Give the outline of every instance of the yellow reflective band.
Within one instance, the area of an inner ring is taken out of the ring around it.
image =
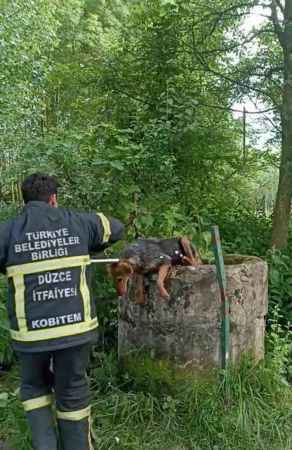
[[[90,450],[94,450],[94,448],[92,442],[91,432],[92,426],[91,416],[89,414],[88,419],[88,438],[89,448]]]
[[[30,342],[39,339],[32,336],[45,335],[47,336],[38,338],[42,340],[57,338],[72,334],[64,330],[68,328],[74,330],[74,325],[68,325],[65,327],[58,327],[48,330],[28,331],[27,326],[25,310],[25,289],[24,276],[45,271],[76,267],[81,267],[81,272],[85,271],[85,267],[90,261],[89,255],[81,255],[83,256],[66,257],[29,263],[21,265],[11,266],[7,268],[7,273],[8,277],[13,277],[15,292],[15,312],[18,325],[18,331],[11,329],[11,335],[14,340]],[[86,276],[84,273],[83,278],[82,292],[81,290],[84,307],[84,321],[80,324],[75,324],[75,335],[89,330],[79,331],[82,327],[91,329],[95,328],[91,323],[85,324],[86,321],[91,321],[90,295],[86,280]]]
[[[81,334],[86,332],[91,331],[98,327],[98,322],[97,317],[87,322],[82,322],[69,325],[55,327],[24,332],[17,331],[10,328],[10,333],[12,338],[17,341],[26,342],[42,341],[43,340],[54,339]]]
[[[48,271],[81,266],[85,264],[89,264],[90,260],[89,255],[84,255],[82,256],[78,256],[59,258],[51,259],[18,265],[7,267],[7,276],[10,277],[17,275],[28,275],[40,272]]]
[[[90,406],[87,407],[81,410],[65,412],[59,411],[57,409],[56,414],[58,419],[68,420],[73,421],[79,421],[89,417],[90,415]]]
[[[91,320],[91,309],[90,294],[89,289],[87,284],[86,273],[86,267],[84,264],[81,269],[80,282],[80,290],[83,301],[84,311],[84,319],[86,322]]]
[[[97,215],[100,219],[102,223],[103,227],[103,239],[102,243],[106,243],[109,241],[111,233],[110,224],[109,220],[101,213],[97,213]]]
[[[25,411],[30,411],[44,407],[52,404],[52,395],[47,395],[43,396],[28,400],[22,402],[23,406]]]
[[[13,280],[15,291],[15,310],[18,327],[19,331],[24,333],[27,331],[27,327],[25,309],[25,297],[24,299],[25,291],[24,276],[19,274],[14,277]]]

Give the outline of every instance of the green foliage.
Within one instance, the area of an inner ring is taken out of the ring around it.
[[[115,288],[112,282],[109,282],[109,276],[105,269],[97,268],[99,269],[94,270],[93,283],[93,294],[96,300],[97,314],[99,323],[97,349],[102,352],[111,350],[116,347],[117,343],[118,329],[118,301]]]
[[[145,354],[137,352],[137,353],[131,355],[121,362],[121,365],[124,369],[122,377],[123,384],[123,388],[126,388],[136,392],[142,392],[153,395],[154,397],[163,398],[174,393],[176,389],[176,385],[179,379],[173,366],[166,361],[161,360],[159,361],[153,360],[150,356],[146,356]]]
[[[13,358],[13,352],[11,346],[8,318],[7,315],[5,297],[3,294],[5,291],[6,283],[3,277],[1,275],[0,282],[0,371],[2,367],[8,367],[12,364]]]
[[[274,308],[270,306],[269,325],[270,330],[267,339],[268,361],[269,367],[275,372],[274,380],[281,382],[287,383],[287,379],[291,382],[291,351],[292,331],[287,324],[281,325],[282,319],[279,306],[274,304]]]
[[[266,258],[266,254],[270,246],[271,232],[271,219],[261,213],[257,214],[239,205],[227,214],[225,213],[221,215],[219,211],[217,222],[220,228],[222,237],[224,250],[228,253],[237,253],[251,255],[257,255]]]
[[[127,226],[127,240],[142,236],[158,236],[189,235],[199,246],[204,257],[210,258],[210,225],[216,222],[222,227],[226,250],[262,253],[264,236],[259,241],[251,231],[254,224],[261,237],[263,227],[255,215],[254,187],[251,195],[249,188],[270,165],[269,159],[250,148],[243,159],[241,148],[241,126],[228,110],[233,91],[205,67],[219,72],[227,63],[215,51],[225,45],[228,32],[239,19],[221,21],[220,15],[226,6],[234,7],[234,2],[217,0],[207,7],[201,0],[179,1],[105,1],[17,0],[1,3],[0,16],[1,61],[2,65],[0,93],[3,105],[0,112],[1,136],[0,174],[1,220],[13,215],[21,204],[20,183],[25,176],[34,171],[45,171],[57,175],[61,182],[60,203],[66,207],[90,210],[100,209],[121,219]],[[98,273],[96,287],[102,339],[113,342],[116,336],[116,302],[113,289],[109,286],[103,273]],[[242,219],[243,228],[238,232],[238,215],[250,209],[250,220]],[[1,305],[5,300],[5,293],[1,289]]]
[[[1,380],[0,407],[0,443],[9,441],[10,448],[17,448],[20,450],[32,450],[30,433],[28,429],[27,422],[23,408],[19,398],[19,390],[17,386],[19,382],[18,375],[13,372],[6,381]]]
[[[254,450],[263,449],[267,447],[275,449],[279,448],[288,450],[291,445],[290,411],[292,399],[290,389],[283,380],[283,368],[286,363],[288,338],[284,336],[282,327],[278,324],[268,343],[269,352],[266,362],[256,365],[246,357],[239,368],[232,368],[216,381],[216,372],[212,378],[201,376],[195,379],[189,374],[175,370],[169,363],[155,361],[141,355],[128,360],[124,369],[117,379],[117,372],[113,382],[112,375],[113,371],[112,364],[103,364],[103,375],[98,371],[102,378],[108,376],[110,381],[105,391],[103,383],[99,386],[99,379],[94,379],[95,404],[94,423],[98,448],[105,449],[118,447],[128,449],[167,449],[175,445],[190,449],[210,450],[216,448],[232,450]],[[117,380],[119,384],[113,385]]]
[[[105,356],[104,352],[115,347],[117,338],[117,298],[104,270],[94,270],[93,275],[100,327],[100,339],[94,355],[100,364],[93,363],[94,425],[97,448],[104,449],[164,450],[176,444],[192,450],[258,450],[262,449],[287,450],[291,448],[291,395],[282,380],[292,379],[289,324],[292,312],[291,243],[285,253],[269,252],[271,228],[270,216],[277,182],[277,158],[266,151],[258,152],[250,145],[242,153],[242,124],[232,116],[229,108],[235,97],[245,95],[251,87],[262,90],[262,98],[275,104],[279,96],[279,48],[266,28],[258,37],[262,50],[251,58],[244,58],[239,21],[254,2],[242,5],[233,0],[217,0],[207,3],[202,0],[97,1],[87,0],[16,0],[0,2],[1,122],[0,145],[0,222],[13,216],[21,205],[20,183],[27,174],[40,170],[56,174],[61,181],[60,204],[79,209],[100,209],[121,219],[127,226],[127,240],[142,236],[158,236],[189,235],[198,246],[204,258],[210,259],[210,225],[219,224],[225,253],[258,254],[266,258],[270,266],[270,313],[267,363],[255,367],[248,361],[244,361],[240,370],[232,370],[221,383],[202,380],[195,382],[176,376],[171,368],[164,364],[157,366],[148,358],[122,372],[116,364],[116,355]],[[29,450],[30,446],[24,418],[12,387],[5,385],[0,397],[0,439],[8,436],[19,449]],[[9,364],[12,358],[5,313],[6,291],[2,277],[0,283],[0,364]],[[258,75],[250,77],[255,72],[264,74],[266,84],[260,85]],[[269,52],[276,58],[266,58]]]
[[[96,448],[103,450],[120,448],[127,450],[167,450],[175,445],[190,450],[213,450],[217,448],[221,450],[263,450],[267,448],[286,450],[291,449],[291,410],[292,400],[290,387],[281,381],[283,377],[282,369],[285,355],[279,353],[278,344],[269,345],[269,353],[266,362],[256,365],[246,357],[239,368],[231,368],[228,372],[215,374],[213,379],[202,377],[194,378],[189,374],[175,371],[169,364],[156,362],[140,357],[136,359],[136,368],[133,364],[130,371],[121,370],[118,366],[116,354],[99,356],[95,362],[91,372],[92,380],[92,422]],[[0,439],[9,437],[9,442],[20,450],[30,450],[30,440],[21,406],[15,395],[15,385],[19,381],[12,373],[2,385],[2,393],[0,397]],[[273,344],[279,338],[272,337]],[[149,380],[149,391],[146,387]]]
[[[270,297],[269,306],[271,311],[278,307],[280,312],[279,316],[282,323],[288,324],[292,322],[292,283],[291,272],[292,268],[291,261],[291,256],[288,255],[279,251],[271,251],[267,254],[270,268],[269,273],[269,289]]]
[[[17,0],[15,14],[11,14],[8,5],[3,9],[2,20],[5,25],[2,32],[7,51],[3,57],[7,71],[3,71],[7,111],[3,111],[3,125],[6,131],[3,144],[5,149],[0,186],[6,202],[21,200],[15,185],[29,172],[41,169],[56,173],[63,182],[63,198],[65,205],[105,209],[118,215],[126,221],[134,217],[129,234],[152,234],[172,232],[162,226],[161,208],[166,214],[174,208],[180,215],[189,218],[188,230],[208,203],[210,209],[224,207],[226,211],[237,201],[258,167],[261,157],[253,151],[249,152],[243,171],[239,125],[227,110],[231,91],[203,68],[199,58],[202,51],[214,70],[220,70],[223,63],[212,51],[225,43],[225,33],[231,25],[228,21],[208,35],[205,28],[214,26],[223,4],[220,0],[208,10],[202,1],[174,2],[132,2],[114,1],[105,6],[104,2],[78,1],[30,2],[30,10],[24,0]],[[16,70],[12,79],[9,74],[21,57],[26,57],[26,71]],[[223,109],[218,111],[207,106],[219,102]],[[21,87],[11,97],[9,93],[15,85]],[[206,21],[193,21],[201,15]],[[11,44],[15,52],[11,53]]]
[[[4,276],[0,275],[0,368],[9,368],[11,365],[14,359],[11,343],[9,329],[9,324],[8,320],[6,307],[7,297],[7,284],[6,280]],[[15,205],[10,205],[9,207],[5,206],[0,207],[0,220],[6,220],[15,214],[16,210]]]

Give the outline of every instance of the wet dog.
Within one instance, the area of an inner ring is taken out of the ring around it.
[[[179,238],[165,239],[139,239],[127,246],[122,252],[120,256],[120,262],[112,264],[110,270],[115,282],[117,292],[120,297],[127,293],[129,279],[135,274],[137,279],[136,304],[145,304],[144,285],[143,275],[153,272],[158,272],[157,284],[160,296],[168,300],[169,294],[165,287],[165,281],[170,272],[171,268],[178,265],[186,265],[196,267],[202,263],[199,253],[194,245],[184,236]]]

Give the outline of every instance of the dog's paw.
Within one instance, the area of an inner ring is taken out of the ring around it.
[[[168,301],[170,299],[170,295],[169,294],[166,290],[165,288],[159,288],[159,293],[161,298],[164,300]]]

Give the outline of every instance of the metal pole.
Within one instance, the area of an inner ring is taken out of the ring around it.
[[[111,258],[107,259],[90,259],[90,264],[107,263],[116,263],[120,261],[119,259],[115,258]]]
[[[246,161],[246,128],[246,109],[244,105],[243,110],[243,158],[244,164]]]
[[[227,297],[226,290],[226,280],[222,250],[220,238],[219,230],[218,226],[213,226],[211,231],[212,237],[212,242],[215,259],[217,275],[217,279],[219,284],[221,301],[222,320],[221,329],[221,338],[222,360],[222,368],[226,369],[228,365],[230,352],[230,306],[229,301]]]

